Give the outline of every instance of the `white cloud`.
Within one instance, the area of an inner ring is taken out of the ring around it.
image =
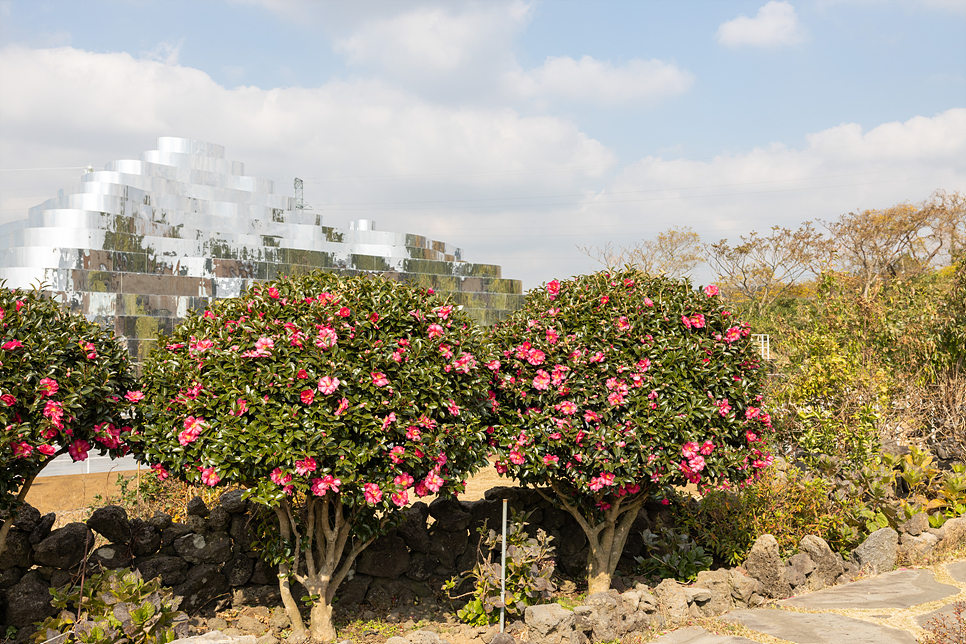
[[[528,71],[515,71],[507,75],[506,82],[511,93],[528,98],[558,98],[607,106],[622,105],[652,101],[684,93],[692,86],[694,78],[690,72],[680,69],[673,64],[658,60],[631,60],[625,65],[616,67],[608,61],[600,61],[586,55],[579,60],[564,56],[560,57],[549,57],[541,67]]]
[[[808,36],[804,28],[800,23],[794,8],[789,2],[772,0],[759,9],[757,14],[753,19],[743,15],[720,25],[718,32],[718,42],[730,47],[744,46],[775,47],[801,43],[807,40]]]
[[[184,42],[183,37],[179,42],[175,43],[167,42],[160,42],[153,50],[140,52],[140,57],[147,60],[156,61],[166,65],[177,65],[179,61],[181,47]]]

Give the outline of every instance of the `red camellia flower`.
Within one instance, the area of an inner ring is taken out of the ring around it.
[[[310,389],[306,389],[301,392],[300,397],[303,404],[310,405],[314,402],[314,391]]]

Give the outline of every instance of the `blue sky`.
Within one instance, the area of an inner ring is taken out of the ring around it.
[[[471,260],[498,263],[527,286],[595,268],[576,246],[634,243],[673,225],[691,225],[707,243],[770,227],[926,198],[936,189],[966,191],[966,0],[673,1],[301,2],[297,0],[204,1],[146,0],[4,2],[0,6],[0,222],[14,218],[76,179],[77,170],[26,170],[102,164],[152,148],[156,136],[183,136],[219,142],[253,174],[277,178],[279,191],[291,193],[292,177],[306,178],[306,200],[323,211],[326,224],[340,226],[357,217],[374,219],[380,229],[426,234],[459,245]]]

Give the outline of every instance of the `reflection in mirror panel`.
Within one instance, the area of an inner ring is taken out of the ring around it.
[[[0,276],[9,288],[28,288],[39,283],[75,310],[114,329],[138,362],[147,355],[159,333],[169,334],[187,311],[204,308],[210,299],[236,296],[254,282],[321,269],[348,275],[369,271],[447,293],[481,324],[492,324],[523,305],[522,282],[502,278],[500,266],[466,262],[460,249],[419,235],[380,231],[372,220],[356,220],[346,230],[324,226],[321,215],[299,208],[292,197],[276,194],[273,181],[244,175],[244,164],[227,159],[222,145],[173,137],[160,137],[155,150],[142,153],[140,159],[109,162],[103,170],[86,172],[79,185],[60,190],[56,196],[29,210],[27,218],[0,226]]]

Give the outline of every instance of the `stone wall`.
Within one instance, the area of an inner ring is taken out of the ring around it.
[[[98,508],[86,523],[72,523],[53,531],[54,513],[43,516],[29,505],[21,508],[0,561],[0,632],[12,624],[25,635],[32,623],[54,613],[47,589],[71,583],[85,560],[92,564],[87,570],[135,567],[147,578],[157,577],[183,599],[181,608],[190,614],[211,613],[229,606],[274,606],[280,603],[276,570],[262,562],[252,548],[251,509],[238,490],[225,493],[212,509],[198,497],[188,503],[186,523],[174,523],[169,516],[160,513],[148,520],[130,520],[120,506]],[[532,609],[526,615],[532,640],[545,630],[547,640],[608,641],[653,622],[672,623],[694,616],[706,616],[848,581],[863,567],[875,573],[893,569],[899,553],[914,554],[966,540],[966,517],[948,521],[940,530],[904,524],[902,536],[888,528],[873,533],[847,560],[832,551],[822,539],[809,535],[802,540],[799,553],[783,561],[774,538],[766,534],[757,540],[742,568],[701,572],[693,588],[668,579],[652,588],[642,584],[587,598],[587,604],[566,616],[553,608]],[[568,513],[554,508],[536,492],[520,488],[492,488],[481,501],[463,502],[450,498],[415,504],[402,511],[400,525],[366,549],[336,594],[341,607],[364,604],[378,615],[393,607],[411,605],[420,598],[438,595],[444,580],[473,568],[478,552],[478,528],[485,522],[497,529],[502,515],[502,499],[507,498],[511,509],[528,512],[531,530],[541,526],[554,537],[560,571],[575,577],[585,573],[588,541]],[[666,509],[659,505],[641,510],[622,559],[630,567],[644,546],[638,533],[670,519]],[[293,594],[297,599],[306,593],[294,583]]]

